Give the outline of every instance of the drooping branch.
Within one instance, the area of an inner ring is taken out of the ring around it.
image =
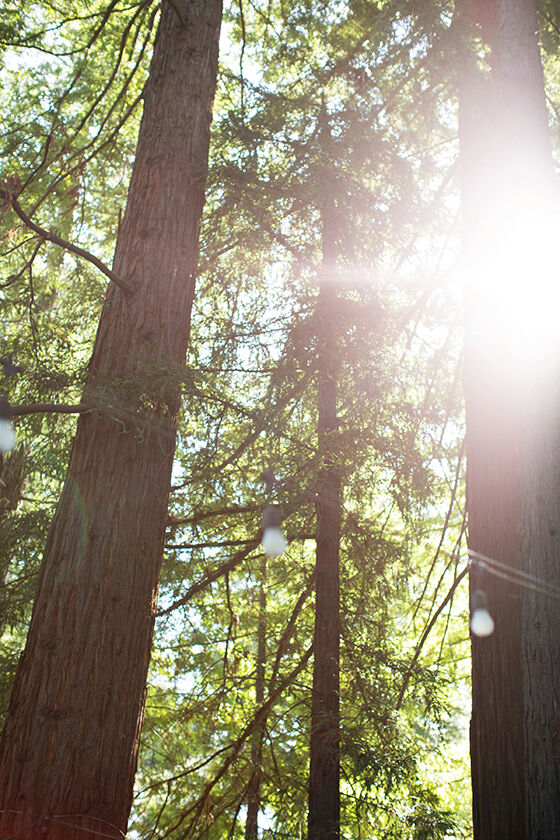
[[[166,615],[187,603],[192,597],[211,583],[233,570],[238,565],[244,560],[247,555],[259,545],[260,537],[253,540],[244,548],[234,553],[228,561],[207,574],[204,578],[192,584],[184,595],[175,601],[168,607],[156,612],[156,617]]]
[[[416,647],[408,669],[404,677],[403,681],[396,704],[397,711],[401,708],[402,702],[415,667],[424,644],[440,615],[453,597],[456,590],[469,571],[467,565],[455,578],[447,593],[428,623]]]
[[[37,403],[25,405],[14,406],[10,406],[10,416],[24,416],[41,413],[59,413],[63,414],[82,413],[93,409],[93,405],[82,401],[81,403],[72,405],[68,404]]]
[[[193,814],[186,831],[178,836],[182,839],[190,836],[199,819],[205,803],[214,787],[227,772],[237,757],[242,747],[252,733],[267,717],[270,711],[283,692],[299,675],[307,665],[313,650],[312,646],[309,646],[296,666],[271,692],[263,704],[258,708],[253,717],[242,731],[238,737],[231,745],[231,751],[218,770],[211,781],[206,786],[199,800],[182,813],[178,819],[165,834],[161,835],[160,840],[164,840],[173,832],[180,828],[188,817]]]
[[[216,468],[221,471],[226,467],[235,462],[258,437],[267,425],[268,417],[265,415],[259,418],[255,418],[255,427],[244,439],[239,445],[234,452],[230,455]],[[274,408],[276,413],[285,408],[294,397],[300,395],[312,376],[312,370],[307,370],[303,375],[287,393],[277,399]]]
[[[7,288],[20,279],[27,270],[31,270],[35,259],[38,254],[43,243],[43,241],[40,237],[33,250],[31,255],[17,273],[9,276],[6,282],[0,284],[1,289]],[[31,237],[32,242],[36,237]],[[25,240],[27,243],[29,240]]]
[[[0,198],[7,202],[26,226],[37,234],[43,239],[57,245],[70,252],[88,261],[94,265],[111,280],[126,294],[132,294],[135,290],[135,286],[127,280],[119,277],[100,260],[92,254],[84,249],[41,227],[31,220],[24,211],[14,195],[5,189],[0,189]]]

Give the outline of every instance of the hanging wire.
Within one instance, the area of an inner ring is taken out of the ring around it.
[[[483,568],[491,574],[521,587],[560,601],[560,588],[550,584],[545,580],[522,570],[512,568],[506,564],[472,549],[467,549],[471,567],[475,565]]]
[[[26,817],[33,818],[33,826],[49,821],[56,821],[57,824],[67,826],[91,835],[108,838],[111,840],[118,840],[118,838],[125,838],[125,833],[115,825],[104,819],[88,815],[39,815],[32,812],[12,809],[0,809],[0,813],[21,815]],[[77,818],[84,818],[101,823],[115,831],[111,834],[74,823],[66,822],[67,819],[75,819]]]

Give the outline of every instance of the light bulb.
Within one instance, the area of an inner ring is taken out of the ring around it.
[[[11,451],[16,443],[17,437],[15,430],[10,420],[4,417],[0,417],[0,453],[6,453]]]
[[[287,547],[288,543],[281,529],[281,517],[280,508],[276,505],[268,503],[265,508],[263,515],[263,534],[261,544],[266,554],[273,557],[282,555]]]
[[[472,633],[478,637],[485,637],[489,636],[493,633],[495,625],[493,620],[490,614],[486,608],[479,608],[473,611],[471,618],[470,626]]]
[[[279,527],[266,527],[263,533],[261,544],[266,554],[273,557],[282,555],[288,546],[287,540],[282,531]]]
[[[472,592],[471,599],[471,616],[470,627],[473,634],[479,637],[486,637],[491,635],[494,630],[494,622],[488,610],[488,603],[486,593],[480,589],[476,589]]]

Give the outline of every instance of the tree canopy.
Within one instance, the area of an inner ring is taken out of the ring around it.
[[[340,510],[340,836],[347,838],[465,838],[471,835],[469,747],[470,679],[466,529],[458,98],[468,26],[452,2],[401,0],[266,0],[238,0],[224,5],[198,268],[186,364],[169,349],[143,357],[142,366],[84,385],[108,284],[124,301],[131,290],[110,262],[123,221],[156,32],[165,9],[172,9],[176,26],[189,28],[180,3],[71,2],[3,5],[0,25],[3,266],[0,282],[0,387],[18,443],[0,457],[1,682],[0,712],[5,719],[19,654],[23,651],[47,531],[64,484],[77,419],[102,411],[118,432],[149,448],[164,446],[155,428],[138,422],[140,416],[168,417],[169,393],[182,395],[145,710],[129,831],[132,838],[306,838],[316,595],[317,494],[326,467],[337,473]],[[555,4],[542,3],[539,19],[553,144],[557,138],[558,26]],[[289,548],[279,556],[266,556],[261,543],[265,507],[277,504]],[[335,422],[325,433],[320,417],[323,372],[336,385]],[[489,72],[489,45],[475,27],[474,56],[482,75]],[[175,274],[162,291],[172,312]],[[320,305],[324,288],[333,292],[328,307]]]

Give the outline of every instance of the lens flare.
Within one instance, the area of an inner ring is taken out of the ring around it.
[[[513,365],[520,376],[544,380],[552,366],[557,366],[560,358],[560,331],[558,327],[558,313],[560,309],[560,284],[558,274],[557,240],[560,233],[560,215],[556,204],[513,186],[503,192],[503,200],[497,202],[493,213],[484,215],[487,227],[477,233],[478,246],[471,262],[468,279],[470,306],[476,313],[479,340],[496,349],[496,355],[507,365]]]

